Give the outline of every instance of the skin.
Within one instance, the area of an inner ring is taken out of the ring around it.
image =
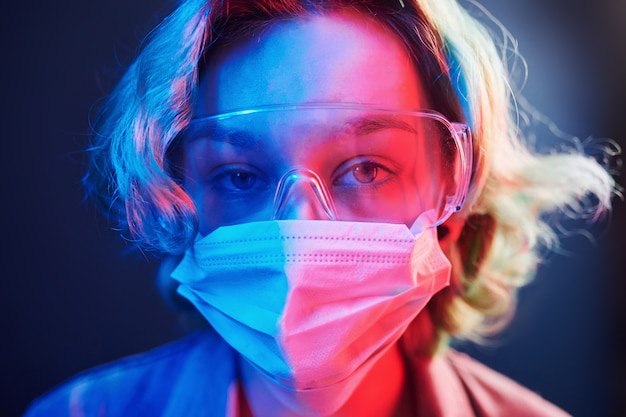
[[[393,34],[370,17],[350,12],[344,12],[323,16],[309,17],[278,23],[263,33],[216,51],[200,80],[198,92],[193,111],[196,118],[237,109],[269,104],[330,102],[359,103],[398,109],[425,109],[429,107],[427,96],[416,71],[400,40]],[[390,416],[411,415],[407,403],[404,363],[397,344],[384,355],[341,409],[332,416]],[[203,166],[208,164],[199,155],[207,154],[206,146],[222,155],[235,155],[241,150],[228,144],[207,144],[202,141],[193,141],[184,151],[186,170],[185,187],[197,206],[200,218],[200,233],[206,234],[223,224],[212,219],[212,200],[207,197]],[[294,167],[316,165],[309,152],[302,152],[307,137],[281,138],[278,148],[290,150],[280,154],[280,172]],[[288,217],[302,219],[319,218],[319,213],[309,207],[310,203],[306,198],[295,201]],[[277,145],[274,143],[257,143],[251,153]],[[240,415],[249,414],[244,395]],[[403,218],[388,218],[380,221],[404,222]],[[250,368],[244,370],[254,378],[256,370]],[[455,226],[453,236],[458,234]]]

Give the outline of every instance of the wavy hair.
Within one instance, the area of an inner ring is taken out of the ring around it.
[[[127,70],[101,110],[95,124],[88,170],[84,178],[87,193],[142,250],[177,255],[189,248],[197,233],[198,222],[196,208],[180,183],[176,140],[189,122],[199,75],[214,49],[262,31],[276,22],[348,8],[372,15],[401,39],[429,90],[434,108],[453,121],[467,121],[473,130],[475,161],[469,197],[460,215],[465,221],[459,240],[446,252],[453,265],[451,286],[435,296],[404,337],[408,350],[431,349],[449,336],[479,340],[505,322],[514,309],[516,290],[532,278],[544,248],[555,242],[555,231],[542,218],[543,213],[563,211],[572,216],[597,215],[608,209],[615,184],[604,167],[578,150],[545,154],[534,153],[526,146],[517,122],[519,115],[515,103],[505,56],[489,30],[454,0],[183,0],[175,10],[152,31],[138,56]]]

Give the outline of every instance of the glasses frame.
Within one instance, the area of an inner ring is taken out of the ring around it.
[[[466,123],[452,122],[439,112],[432,110],[401,110],[356,103],[304,103],[302,104],[282,104],[262,105],[239,109],[190,119],[189,126],[211,120],[224,120],[235,117],[252,114],[285,111],[310,110],[346,110],[369,111],[402,116],[411,116],[431,118],[441,122],[449,131],[456,144],[459,154],[460,173],[461,177],[458,181],[459,186],[454,196],[448,198],[443,213],[433,226],[438,226],[448,219],[452,213],[460,211],[468,193],[472,171],[473,157],[473,147],[471,129]]]

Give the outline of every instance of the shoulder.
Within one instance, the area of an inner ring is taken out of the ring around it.
[[[191,407],[195,399],[201,397],[206,402],[212,403],[216,409],[225,407],[226,390],[234,377],[232,350],[212,331],[202,331],[179,340],[140,354],[135,355],[100,366],[79,374],[33,402],[23,417],[56,416],[110,416],[163,415],[162,410],[177,408],[179,413],[182,408]],[[191,411],[186,415],[195,415]]]
[[[459,377],[473,407],[480,416],[510,416],[514,415],[525,416],[538,416],[561,417],[570,416],[566,412],[543,398],[539,395],[502,374],[501,374],[463,353],[450,349],[445,355],[445,359],[451,366],[455,373]]]

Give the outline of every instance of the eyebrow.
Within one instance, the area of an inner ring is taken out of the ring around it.
[[[224,142],[240,148],[255,148],[259,142],[259,138],[245,130],[231,129],[212,123],[191,123],[188,127],[185,136],[187,140],[192,141],[199,139],[204,138],[214,141]]]
[[[260,137],[257,135],[245,130],[227,128],[214,123],[192,123],[188,127],[185,136],[188,140],[193,141],[201,138],[205,138],[213,141],[224,142],[237,147],[242,148],[253,149],[259,146]],[[400,120],[396,117],[385,115],[368,115],[348,119],[338,126],[334,126],[328,131],[331,133],[347,133],[352,132],[358,136],[364,136],[381,130],[392,129],[398,129],[406,131],[410,133],[416,133],[415,128],[408,123]],[[325,136],[333,138],[333,134]]]
[[[416,131],[410,124],[400,120],[396,117],[385,115],[375,115],[373,116],[366,116],[353,119],[348,122],[349,125],[353,126],[356,134],[360,136],[376,132],[377,131],[387,129],[400,129],[412,133],[416,133]]]

